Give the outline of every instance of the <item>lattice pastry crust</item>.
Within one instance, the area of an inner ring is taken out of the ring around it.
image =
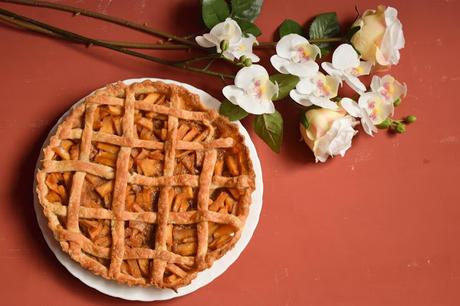
[[[37,173],[37,193],[49,226],[64,251],[83,267],[102,277],[130,285],[140,285],[174,289],[189,284],[198,272],[210,267],[214,261],[224,255],[238,241],[248,213],[255,177],[248,151],[237,128],[216,112],[203,106],[198,96],[179,86],[157,82],[145,81],[128,85],[118,82],[96,92],[74,108],[58,127],[44,150],[44,156]]]

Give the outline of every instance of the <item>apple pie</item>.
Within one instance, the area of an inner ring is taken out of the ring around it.
[[[51,230],[64,251],[84,268],[95,274],[124,284],[176,289],[190,283],[200,271],[208,268],[234,246],[240,236],[249,211],[251,195],[255,188],[255,177],[248,150],[237,126],[202,104],[198,96],[179,86],[159,82],[146,81],[129,85],[119,82],[99,90],[74,107],[57,127],[56,131],[45,145],[36,178],[38,198]]]

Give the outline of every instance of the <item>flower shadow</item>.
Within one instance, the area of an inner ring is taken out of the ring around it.
[[[315,164],[315,157],[303,140],[300,134],[299,127],[299,118],[302,108],[298,106],[288,97],[280,101],[276,102],[275,101],[277,110],[282,114],[284,123],[284,131],[282,149],[280,157],[290,162],[305,164]]]

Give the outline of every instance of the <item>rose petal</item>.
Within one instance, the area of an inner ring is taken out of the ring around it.
[[[325,135],[318,139],[317,143],[316,150],[314,151],[316,159],[322,162],[326,161],[329,155],[333,156],[338,155],[344,156],[345,152],[351,147],[351,143],[353,136],[358,132],[353,129],[353,119],[348,116],[335,120],[329,130]]]
[[[391,7],[387,7],[384,13],[385,17],[385,22],[387,26],[391,25],[392,24],[399,19],[397,19],[398,12],[395,8]]]

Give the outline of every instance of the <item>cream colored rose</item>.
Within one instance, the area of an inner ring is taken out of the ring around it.
[[[358,132],[352,128],[356,123],[352,117],[347,115],[345,111],[341,110],[336,111],[323,108],[313,109],[306,112],[305,116],[308,128],[307,129],[303,123],[300,124],[300,132],[305,142],[315,155],[316,162],[320,161],[325,162],[329,156],[339,155],[344,156],[345,152],[351,147],[351,143],[353,136]]]
[[[386,7],[381,5],[375,10],[368,10],[352,25],[362,27],[351,39],[351,43],[361,53],[361,58],[374,64],[385,66],[395,65],[399,62],[400,56],[399,50],[404,47],[405,41],[401,23],[397,17],[397,9],[390,7]]]

